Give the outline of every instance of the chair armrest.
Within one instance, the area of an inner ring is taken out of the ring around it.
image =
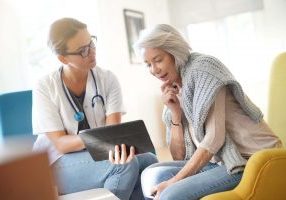
[[[286,184],[286,178],[285,174],[286,164],[286,149],[266,149],[260,151],[256,153],[251,157],[247,163],[242,179],[238,186],[234,189],[230,191],[209,195],[202,200],[208,200],[227,199],[231,200],[252,199],[266,200],[267,199],[282,199],[286,197],[286,191],[284,187]]]

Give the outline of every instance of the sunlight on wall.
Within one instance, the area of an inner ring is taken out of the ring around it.
[[[10,47],[18,50],[17,58],[19,62],[20,66],[15,66],[15,70],[21,74],[24,73],[25,77],[21,84],[14,86],[19,89],[31,88],[34,82],[42,76],[58,68],[60,64],[56,57],[47,46],[47,37],[50,24],[57,19],[64,17],[74,17],[86,23],[91,33],[95,32],[96,23],[97,23],[95,15],[96,11],[96,1],[88,0],[81,1],[71,0],[53,0],[45,1],[29,0],[25,1],[19,0],[6,0],[5,4],[7,7],[7,13],[13,13],[9,18],[2,13],[0,16],[4,18],[6,17],[11,20],[11,17],[15,21],[13,25],[19,29],[15,39],[20,44]],[[15,28],[10,28],[5,31],[7,35],[13,34]],[[5,69],[1,70],[2,74],[5,74]],[[7,75],[9,75],[9,71],[7,71]],[[8,61],[10,65],[10,58]],[[81,9],[78,9],[80,5]],[[13,86],[9,87],[13,89]]]
[[[271,63],[275,56],[284,50],[285,50],[285,40],[280,39],[280,45],[274,45],[271,37],[264,34],[259,28],[259,23],[263,18],[260,11],[255,12],[240,14],[212,21],[195,24],[190,24],[188,27],[188,34],[191,45],[194,51],[196,51],[212,55],[220,59],[231,71],[240,82],[251,99],[266,113],[267,107],[268,84],[269,74]]]
[[[230,17],[220,20],[190,25],[188,27],[188,31],[191,44],[194,50],[202,51],[208,54],[213,55],[221,59],[236,76],[239,79],[245,81],[251,80],[256,74],[258,68],[254,66],[263,66],[265,62],[264,57],[257,61],[257,57],[265,52],[265,49],[261,49],[259,41],[257,39],[253,20],[251,12]],[[256,79],[261,78],[267,74],[267,68],[264,67],[259,69],[262,74],[263,72],[263,76],[256,77]]]

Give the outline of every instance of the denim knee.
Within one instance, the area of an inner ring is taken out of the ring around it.
[[[135,177],[139,175],[140,166],[139,163],[138,159],[135,157],[128,163],[124,164],[125,166],[126,164],[129,172],[130,173],[132,172]]]
[[[128,174],[131,174],[135,176],[139,174],[139,163],[136,157],[134,157],[130,162],[123,164],[112,164],[113,170],[119,174],[121,173],[125,173],[128,172]]]
[[[140,173],[146,168],[151,165],[158,162],[158,160],[155,154],[151,153],[143,153],[145,154],[140,154],[136,156],[137,160],[138,160],[139,164]]]
[[[168,188],[165,188],[160,195],[160,199],[163,200],[175,200],[173,199],[179,200],[183,198],[183,199],[187,199],[186,198],[184,195],[180,194],[179,194],[175,191],[171,189],[170,191]]]
[[[148,166],[154,163],[157,163],[158,161],[157,156],[153,153],[149,153],[151,152],[142,154],[142,155],[146,156],[147,160],[149,164]]]
[[[105,183],[104,187],[108,189],[113,193],[120,199],[125,200],[129,199],[131,195],[135,185],[137,178],[133,178],[139,176],[139,165],[138,160],[135,158],[130,161],[130,162],[123,164],[116,164],[112,165],[112,168],[109,174],[109,178],[105,181]]]
[[[141,176],[141,181],[142,189],[144,196],[148,196],[151,195],[151,188],[161,182],[162,181],[161,177],[162,178],[160,173],[157,173],[157,170],[158,168],[147,167],[142,173]]]

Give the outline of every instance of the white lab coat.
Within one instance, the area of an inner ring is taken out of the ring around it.
[[[50,141],[43,133],[66,130],[67,134],[77,134],[78,127],[78,123],[74,118],[75,111],[70,104],[64,92],[61,81],[60,70],[58,70],[40,79],[33,90],[33,134],[38,135],[38,137],[34,145],[34,150],[48,150],[51,164],[52,163],[62,156]],[[95,84],[91,72],[88,75],[85,98],[83,104],[84,111],[91,129],[93,128],[105,125],[106,116],[116,112],[125,113],[122,98],[122,94],[119,82],[113,73],[110,71],[95,67],[93,71],[96,80],[98,92],[103,98],[105,103],[105,107],[97,97],[96,99],[94,107],[92,107],[92,99],[96,92]],[[72,101],[71,96],[70,99]]]

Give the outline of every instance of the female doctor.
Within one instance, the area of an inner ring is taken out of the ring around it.
[[[78,135],[81,130],[119,123],[121,122],[121,116],[124,112],[121,90],[119,83],[114,74],[107,70],[104,70],[96,66],[96,37],[89,34],[86,24],[75,19],[69,18],[63,18],[54,22],[50,28],[48,43],[52,50],[56,54],[62,65],[59,69],[44,77],[37,83],[33,91],[33,133],[39,135],[34,145],[34,150],[48,150],[50,161],[53,169],[56,175],[58,191],[61,194],[71,193],[94,188],[107,188],[119,198],[123,200],[132,199],[143,199],[140,182],[140,175],[143,169],[153,163],[157,162],[156,157],[152,154],[145,154],[134,156],[134,148],[130,147],[130,154],[127,156],[125,144],[121,144],[122,152],[119,151],[119,146],[114,147],[114,156],[112,150],[109,155],[109,160],[101,161],[94,161],[86,150],[84,144]]]

